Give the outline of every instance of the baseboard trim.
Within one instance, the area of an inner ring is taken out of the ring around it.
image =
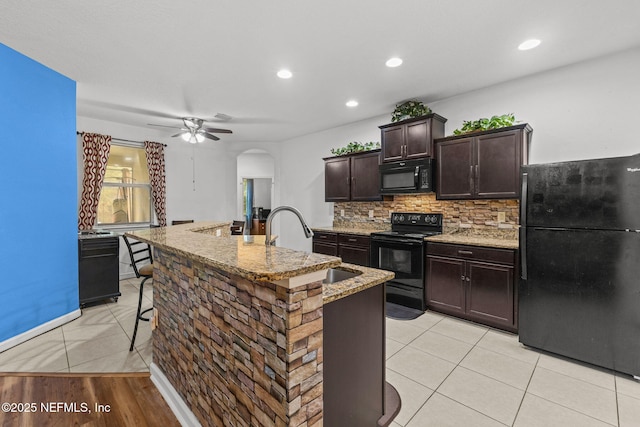
[[[160,369],[154,362],[150,366],[151,380],[155,385],[180,423],[184,427],[201,427],[201,424]]]
[[[32,338],[54,329],[75,319],[81,316],[81,309],[76,309],[76,310],[40,325],[25,332],[1,342],[0,343],[0,353],[18,345]]]

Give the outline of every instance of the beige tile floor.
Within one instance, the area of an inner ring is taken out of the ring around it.
[[[129,279],[120,281],[120,290],[122,295],[117,302],[109,300],[82,308],[82,316],[75,320],[10,349],[0,353],[0,372],[147,372],[152,359],[151,330],[148,322],[140,322],[134,350],[129,352],[130,341],[134,326],[138,299],[139,279]],[[152,287],[149,280],[144,286],[143,309],[152,306]]]
[[[402,407],[392,426],[422,427],[426,426],[441,427],[453,426],[494,427],[504,426],[531,427],[640,426],[640,382],[627,376],[530,349],[521,345],[515,335],[427,311],[414,321],[387,320],[387,381],[395,386],[401,396]]]
[[[532,427],[640,426],[640,382],[626,376],[529,349],[519,344],[517,336],[428,311],[413,321],[387,320],[387,380],[396,387],[402,398],[402,408],[392,425],[414,427],[430,426],[439,427],[455,426],[472,427],[495,426]],[[137,305],[138,279],[127,279],[120,283],[122,295],[117,302],[106,302],[83,309],[83,315],[74,321],[32,339],[0,354],[0,372],[121,372],[148,371],[152,358],[150,325],[145,322],[140,323],[135,351],[128,351]],[[144,307],[151,307],[152,287],[145,285]]]

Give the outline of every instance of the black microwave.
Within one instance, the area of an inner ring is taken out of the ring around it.
[[[384,195],[399,194],[426,193],[434,191],[433,182],[433,173],[435,164],[434,159],[428,158],[423,159],[403,161],[382,164],[379,166],[380,180],[380,193]]]

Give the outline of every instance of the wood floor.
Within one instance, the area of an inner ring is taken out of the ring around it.
[[[2,373],[0,377],[0,403],[2,407],[0,414],[0,426],[6,427],[59,426],[100,426],[111,427],[176,426],[180,425],[171,410],[150,379],[149,373],[117,374],[44,374]]]

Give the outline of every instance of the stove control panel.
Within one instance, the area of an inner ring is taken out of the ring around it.
[[[391,221],[392,225],[401,225],[432,226],[442,226],[442,221],[443,215],[438,213],[403,213],[395,212],[391,214]]]

